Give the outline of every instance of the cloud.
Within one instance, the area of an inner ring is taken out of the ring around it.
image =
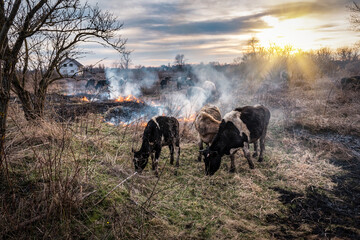
[[[297,18],[305,16],[313,15],[317,15],[317,16],[326,14],[331,13],[335,11],[338,11],[341,7],[345,8],[348,1],[346,0],[320,0],[313,2],[301,2],[303,1],[296,2],[279,4],[268,7],[265,11],[267,15],[271,15],[277,17],[282,20],[287,19]]]
[[[113,12],[124,25],[124,30],[119,32],[123,37],[128,39],[127,48],[134,51],[132,55],[134,65],[141,64],[148,64],[152,65],[172,62],[176,54],[183,53],[191,62],[228,61],[239,55],[243,45],[246,45],[246,40],[253,36],[257,36],[264,31],[268,31],[270,35],[274,34],[275,26],[269,26],[261,17],[270,16],[279,19],[279,23],[286,23],[295,30],[302,31],[318,41],[309,42],[309,47],[315,48],[326,45],[333,46],[343,45],[356,40],[358,34],[350,32],[348,19],[350,12],[345,8],[351,0],[246,0],[141,0],[135,2],[131,0],[107,0],[100,3],[99,8]],[[95,52],[90,56],[94,58],[105,57],[109,63],[118,57],[118,53],[111,53],[111,49],[102,50],[100,45],[89,45],[83,46],[85,50]],[[91,4],[96,4],[98,0],[89,0]],[[288,34],[285,30],[283,35]]]
[[[213,21],[215,20],[193,22],[176,24],[165,24],[149,26],[149,30],[160,32],[168,34],[185,35],[202,35],[207,34],[211,35],[224,34],[232,34],[240,32],[250,32],[254,29],[261,29],[269,27],[266,23],[259,18],[259,15],[253,15],[255,16],[250,16],[235,18],[227,20],[221,20]]]

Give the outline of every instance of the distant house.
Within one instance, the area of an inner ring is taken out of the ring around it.
[[[83,67],[83,65],[74,59],[70,58],[67,58],[61,62],[60,65],[60,73],[64,76],[78,76],[82,75]]]

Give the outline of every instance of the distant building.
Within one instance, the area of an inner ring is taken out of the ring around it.
[[[60,65],[60,73],[64,76],[78,76],[82,75],[83,71],[83,65],[74,59],[70,58],[67,58],[61,62]]]

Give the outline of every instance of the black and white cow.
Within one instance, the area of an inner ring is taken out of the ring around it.
[[[254,106],[247,106],[240,108],[238,108],[226,114],[220,123],[219,130],[211,144],[203,153],[205,157],[204,161],[205,163],[205,171],[207,175],[212,175],[219,169],[221,162],[222,155],[227,155],[234,154],[239,148],[243,148],[244,155],[247,159],[250,168],[253,169],[254,165],[251,159],[249,149],[249,144],[253,142],[255,151],[253,156],[256,157],[258,152],[258,147],[257,142],[260,138],[260,155],[258,160],[259,162],[263,161],[263,153],[265,149],[265,138],[270,117],[270,113],[268,109],[260,105]],[[235,167],[234,158],[231,158],[231,170],[235,172]]]
[[[152,170],[154,170],[157,177],[158,175],[157,168],[158,162],[160,155],[162,146],[169,146],[170,152],[170,164],[173,164],[174,158],[174,152],[177,147],[177,152],[176,167],[179,167],[180,146],[179,127],[179,123],[177,119],[173,117],[162,116],[154,117],[148,122],[143,134],[143,138],[141,147],[139,151],[134,151],[134,156],[133,160],[135,168],[135,171],[140,172],[145,168],[148,162],[149,155],[152,160]]]

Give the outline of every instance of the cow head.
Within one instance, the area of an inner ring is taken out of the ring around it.
[[[212,175],[219,169],[221,162],[221,155],[216,151],[211,151],[208,146],[206,149],[202,151],[202,152],[204,156],[205,167],[205,171],[206,175]]]
[[[142,150],[136,152],[133,150],[132,150],[134,154],[133,163],[134,163],[135,171],[141,173],[142,171],[146,166],[148,162],[149,154],[145,152],[140,151]]]

